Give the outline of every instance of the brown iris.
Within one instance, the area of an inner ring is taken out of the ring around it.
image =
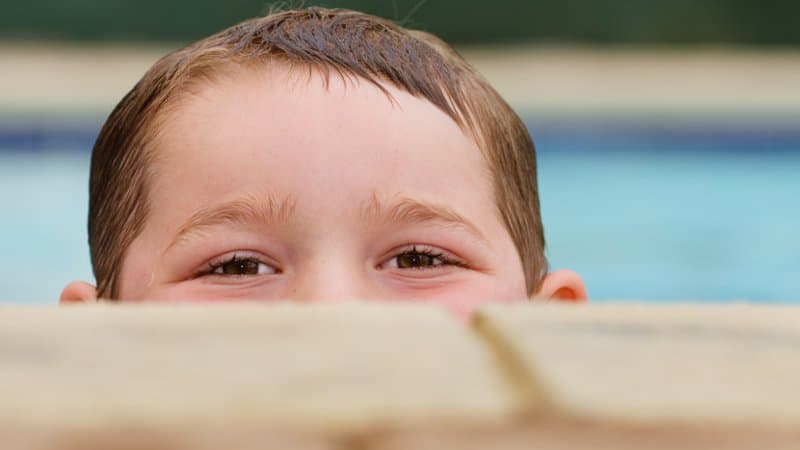
[[[435,262],[436,258],[434,256],[415,252],[407,252],[397,256],[397,266],[400,268],[411,268],[430,267],[436,265]]]
[[[253,260],[239,260],[235,259],[225,263],[221,267],[223,273],[227,275],[258,275],[259,263]]]

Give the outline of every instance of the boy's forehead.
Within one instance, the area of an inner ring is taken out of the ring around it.
[[[383,86],[390,95],[365,80],[335,76],[325,79],[318,73],[275,69],[250,71],[216,79],[187,96],[165,116],[155,148],[153,187],[151,198],[151,208],[170,211],[176,216],[189,217],[194,211],[250,193],[262,193],[281,197],[292,196],[300,211],[310,204],[317,207],[336,204],[353,205],[353,211],[376,195],[382,198],[411,198],[430,203],[445,203],[460,211],[477,210],[484,214],[494,210],[491,174],[476,143],[448,116],[429,102],[388,85]]]

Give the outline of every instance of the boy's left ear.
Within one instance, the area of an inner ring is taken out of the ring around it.
[[[557,270],[547,274],[544,279],[540,289],[533,297],[546,300],[554,300],[573,303],[584,303],[588,300],[586,288],[582,280],[578,274],[569,270]]]
[[[73,281],[64,288],[61,294],[59,303],[62,305],[74,303],[93,303],[97,301],[97,291],[94,285],[80,281]]]

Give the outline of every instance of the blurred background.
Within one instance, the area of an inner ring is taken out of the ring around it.
[[[407,26],[433,32],[455,45],[497,88],[526,121],[538,148],[542,209],[552,267],[578,270],[595,300],[800,302],[796,281],[800,276],[800,28],[800,3],[783,0],[598,0],[593,2],[562,0],[414,0],[307,1],[302,4],[357,9],[393,19]],[[92,280],[86,234],[89,157],[94,138],[107,113],[155,60],[166,52],[245,19],[266,13],[272,4],[254,0],[31,0],[3,3],[0,24],[0,303],[55,304],[63,284],[74,279]]]

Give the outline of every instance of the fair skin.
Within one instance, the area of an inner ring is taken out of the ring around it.
[[[206,83],[171,109],[158,136],[150,196],[150,212],[143,230],[129,248],[121,271],[120,300],[267,300],[328,301],[362,299],[429,302],[441,305],[461,317],[467,317],[482,301],[517,302],[528,298],[519,254],[496,209],[488,165],[473,139],[433,104],[386,85],[393,100],[367,81],[331,76],[327,87],[318,73],[275,66],[265,69],[245,70]],[[571,271],[556,271],[546,275],[537,297],[584,302],[587,293],[579,277]],[[88,283],[73,282],[62,291],[61,303],[96,300],[95,288]]]

